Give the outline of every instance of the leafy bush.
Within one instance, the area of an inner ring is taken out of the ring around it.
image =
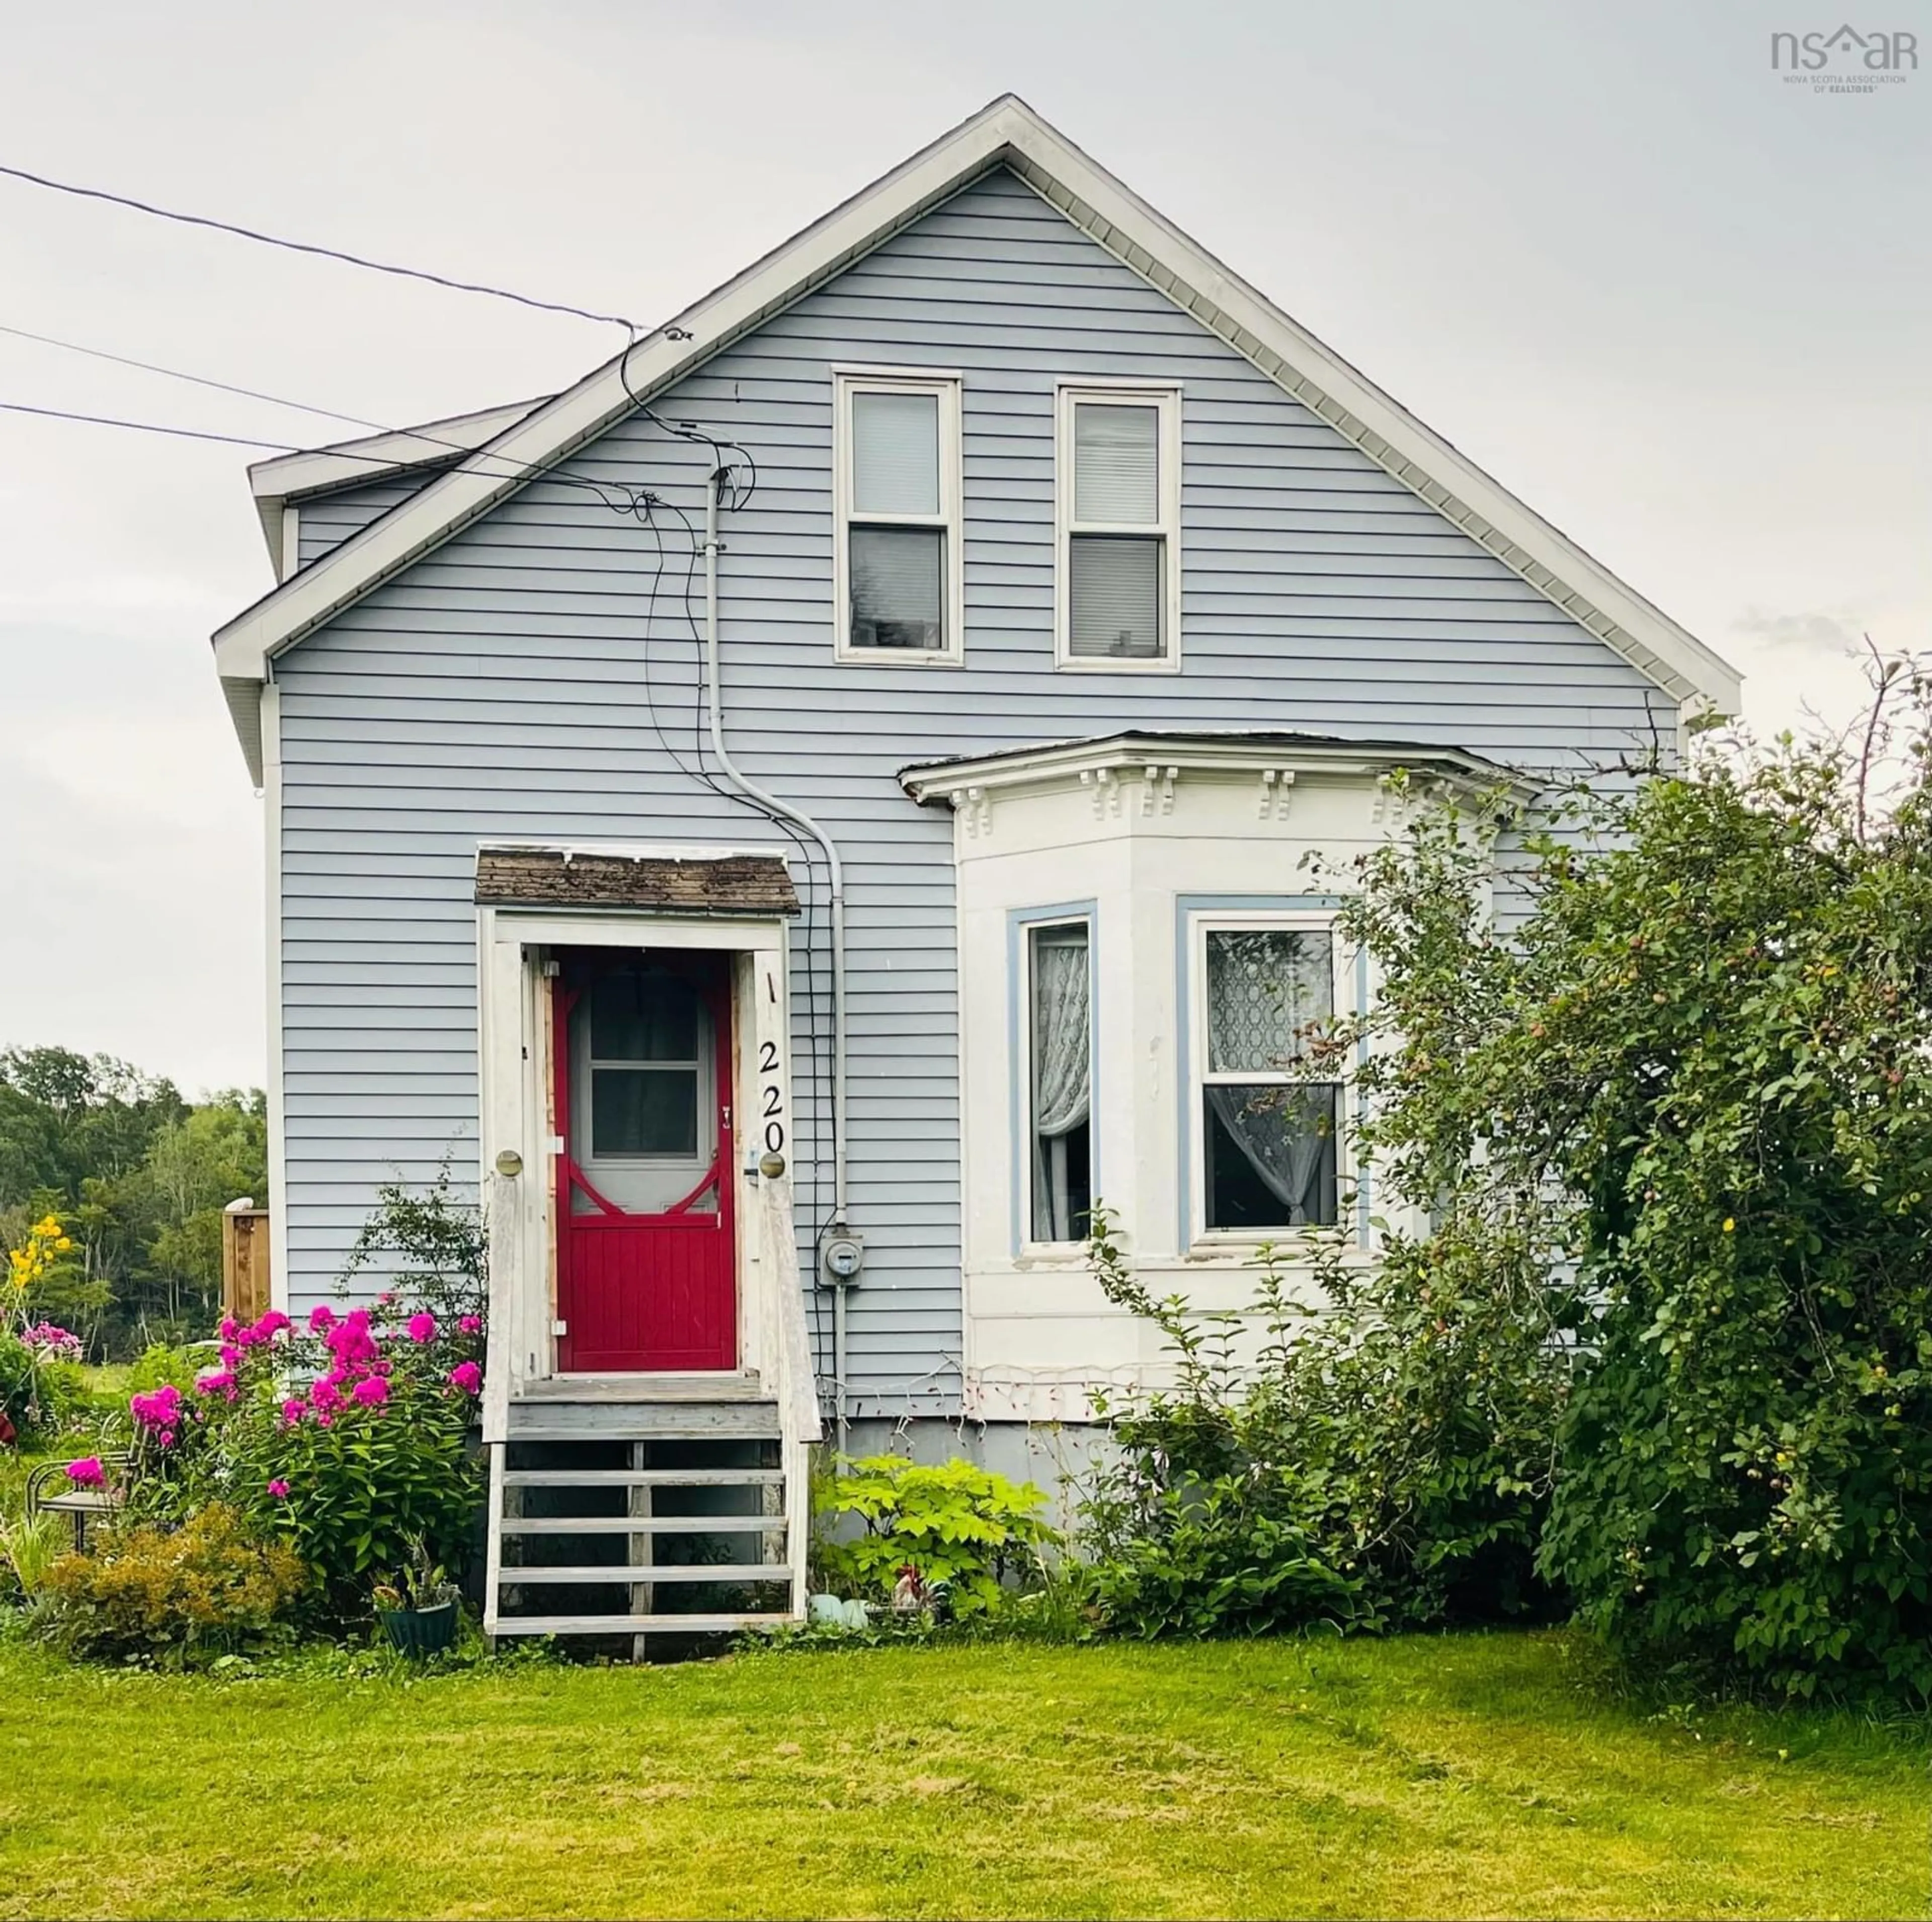
[[[185,1657],[239,1650],[256,1643],[286,1617],[308,1587],[308,1570],[289,1548],[262,1538],[235,1508],[217,1502],[200,1510],[176,1528],[128,1525],[103,1531],[91,1552],[67,1554],[54,1562],[44,1576],[44,1631],[74,1654],[121,1659],[167,1651]]]
[[[14,1333],[0,1330],[0,1413],[19,1437],[30,1437],[56,1433],[88,1408],[89,1393],[85,1372],[72,1363],[52,1358],[40,1348],[29,1345]]]
[[[292,1548],[315,1573],[322,1605],[340,1618],[367,1615],[371,1578],[404,1561],[418,1540],[441,1562],[456,1561],[466,1548],[482,1481],[467,1441],[481,1381],[482,1321],[472,1314],[448,1328],[433,1314],[384,1298],[342,1314],[319,1306],[300,1330],[275,1311],[248,1328],[225,1322],[218,1367],[204,1372],[185,1396],[170,1381],[130,1398],[137,1468],[130,1506],[140,1517],[176,1522],[210,1503],[226,1503]]]
[[[208,1348],[178,1347],[152,1342],[128,1367],[123,1384],[130,1393],[148,1392],[170,1384],[184,1395],[191,1390],[196,1377],[208,1366],[212,1357]]]
[[[1374,1164],[1377,1193],[1413,1207],[1363,1300],[1387,1325],[1355,1324],[1351,1355],[1399,1339],[1422,1375],[1396,1373],[1395,1430],[1460,1437],[1420,1486],[1459,1455],[1470,1465],[1451,1539],[1492,1516],[1498,1544],[1537,1543],[1538,1569],[1624,1655],[1724,1671],[1798,1694],[1871,1683],[1932,1692],[1932,732],[1926,681],[1896,664],[1882,669],[1867,723],[1846,736],[1698,750],[1685,773],[1582,785],[1545,802],[1545,826],[1514,838],[1485,811],[1426,806],[1403,838],[1356,863],[1342,931],[1380,964],[1379,1006],[1335,1039],[1364,1048],[1359,1151]],[[1505,941],[1487,911],[1492,889],[1514,889],[1522,919]]]
[[[1097,1465],[1082,1507],[1087,1585],[1111,1625],[1133,1635],[1255,1633],[1316,1624],[1350,1630],[1518,1614],[1544,1604],[1530,1572],[1535,1512],[1526,1478],[1546,1457],[1556,1398],[1551,1364],[1494,1365],[1512,1337],[1479,1273],[1459,1300],[1442,1269],[1398,1254],[1373,1270],[1349,1264],[1334,1240],[1310,1250],[1262,1248],[1252,1303],[1243,1311],[1197,1313],[1180,1297],[1156,1300],[1136,1279],[1115,1243],[1112,1216],[1096,1207],[1089,1261],[1105,1294],[1157,1325],[1174,1362],[1172,1383],[1157,1391],[1100,1405],[1118,1455]],[[1316,1314],[1292,1294],[1288,1264],[1312,1255],[1327,1308]]]
[[[822,1582],[830,1588],[861,1597],[889,1600],[902,1570],[910,1568],[924,1588],[946,1588],[955,1615],[982,1613],[999,1606],[1006,1577],[1032,1565],[1058,1538],[1039,1515],[1046,1497],[1033,1484],[1018,1484],[961,1459],[928,1467],[902,1457],[884,1456],[838,1461],[839,1473],[820,1486],[820,1506],[830,1516],[856,1518],[863,1526],[855,1539],[820,1539],[815,1548]]]
[[[44,1588],[47,1573],[65,1549],[66,1531],[59,1517],[42,1513],[29,1519],[23,1515],[0,1516],[0,1608],[32,1603]]]

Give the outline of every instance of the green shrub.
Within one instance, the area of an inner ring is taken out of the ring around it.
[[[128,1368],[123,1384],[129,1393],[147,1392],[170,1384],[184,1394],[192,1390],[196,1375],[211,1364],[214,1357],[210,1348],[172,1347],[162,1343],[151,1343]]]
[[[1118,1453],[1097,1465],[1081,1507],[1086,1587],[1111,1626],[1133,1635],[1255,1633],[1318,1624],[1346,1630],[1496,1618],[1548,1607],[1530,1567],[1541,1499],[1532,1477],[1546,1466],[1564,1365],[1517,1326],[1488,1268],[1432,1260],[1415,1249],[1391,1249],[1373,1269],[1350,1263],[1334,1242],[1307,1250],[1262,1247],[1252,1303],[1244,1311],[1196,1312],[1181,1298],[1154,1299],[1120,1255],[1108,1210],[1096,1206],[1088,1258],[1104,1294],[1157,1326],[1174,1365],[1168,1387],[1100,1405]],[[1294,1297],[1288,1264],[1295,1258],[1312,1261],[1324,1300],[1318,1313]]]
[[[68,1532],[61,1517],[42,1513],[29,1519],[23,1515],[0,1515],[0,1606],[16,1606],[33,1602],[44,1588],[48,1572],[64,1551]]]
[[[21,1438],[56,1434],[89,1411],[91,1398],[86,1371],[76,1363],[50,1359],[9,1332],[0,1330],[0,1411]]]
[[[45,1573],[44,1631],[72,1653],[113,1660],[167,1653],[182,1659],[242,1650],[256,1644],[286,1619],[308,1587],[308,1574],[298,1556],[284,1545],[264,1540],[233,1507],[218,1502],[202,1507],[176,1529],[125,1525],[104,1531],[89,1552],[64,1555]]]
[[[856,1519],[862,1531],[854,1539],[821,1538],[815,1547],[820,1579],[826,1586],[862,1599],[889,1600],[902,1570],[910,1568],[926,1589],[944,1585],[956,1615],[982,1614],[1000,1605],[1006,1578],[1037,1565],[1040,1555],[1058,1539],[1040,1517],[1046,1495],[1030,1483],[1018,1484],[961,1459],[928,1467],[896,1456],[839,1459],[840,1472],[820,1486],[820,1507],[827,1516]]]

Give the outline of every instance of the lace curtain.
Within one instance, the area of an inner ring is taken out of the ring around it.
[[[1032,937],[1033,1027],[1034,1239],[1044,1242],[1074,1239],[1072,1199],[1069,1184],[1068,1137],[1090,1119],[1090,1077],[1088,938],[1084,928],[1040,930]]]
[[[1334,1012],[1332,944],[1326,933],[1276,930],[1211,930],[1208,937],[1209,1072],[1276,1073],[1305,1051],[1306,1029],[1327,1021]]]
[[[1308,1225],[1312,1210],[1318,1219],[1316,1192],[1328,1136],[1333,1130],[1334,1088],[1331,1084],[1289,1087],[1217,1084],[1205,1089],[1208,1105],[1267,1189],[1286,1210],[1287,1226]]]

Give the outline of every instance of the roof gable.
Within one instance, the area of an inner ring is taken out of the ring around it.
[[[272,659],[682,377],[994,168],[1007,166],[1071,222],[1226,343],[1574,620],[1677,699],[1735,711],[1740,687],[1736,672],[1145,204],[1012,95],[999,100],[562,394],[525,412],[416,495],[236,617],[214,636],[217,663],[252,766],[260,767],[259,718],[254,692]]]

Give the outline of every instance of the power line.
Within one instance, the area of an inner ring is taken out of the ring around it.
[[[108,203],[176,223],[218,232],[284,250],[446,288],[492,297],[536,310],[560,313],[601,324],[621,326],[635,337],[650,331],[626,316],[599,313],[564,303],[544,300],[488,284],[464,281],[427,270],[377,261],[334,248],[287,239],[215,218],[170,209],[110,191],[51,178],[18,167],[0,164],[0,175],[61,193]]]
[[[381,423],[332,409],[220,381],[1,322],[0,333],[220,391],[332,419],[380,433],[392,432]]]
[[[15,402],[0,401],[0,411],[76,422],[100,425],[172,436],[289,453],[308,451],[293,445],[162,424],[34,406]],[[382,464],[394,465],[392,460]]]

